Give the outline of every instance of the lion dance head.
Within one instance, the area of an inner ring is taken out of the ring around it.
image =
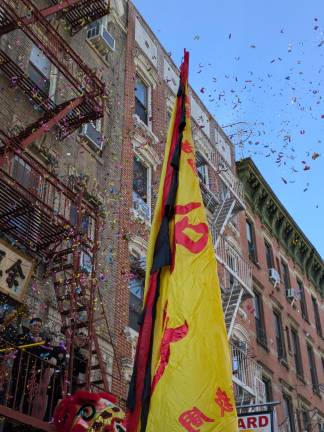
[[[116,404],[116,398],[112,395],[108,393],[90,393],[86,391],[78,391],[73,395],[62,400],[57,407],[54,414],[54,423],[58,432],[126,432],[124,416],[126,415]]]

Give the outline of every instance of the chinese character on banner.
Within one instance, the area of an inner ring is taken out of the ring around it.
[[[221,413],[221,417],[224,417],[225,412],[232,412],[233,410],[233,405],[232,405],[229,397],[228,397],[226,392],[221,390],[219,387],[216,392],[216,396],[215,400],[216,404],[220,407]]]
[[[201,252],[206,246],[208,241],[208,225],[204,223],[195,224],[195,225],[189,223],[189,218],[186,216],[175,224],[175,242],[183,246],[192,253],[197,254]],[[179,205],[175,207],[175,214],[179,214],[184,215],[200,207],[202,204],[193,202],[185,205]],[[190,229],[196,233],[201,235],[199,239],[195,241],[190,238],[184,231]]]
[[[214,419],[212,419],[208,417],[196,407],[191,408],[193,409],[183,412],[179,417],[179,422],[187,431],[188,432],[198,432],[201,430],[196,428],[203,426],[204,423],[209,422],[214,422]]]
[[[8,276],[6,279],[7,284],[10,289],[18,287],[19,283],[18,281],[18,277],[25,280],[25,276],[22,270],[21,263],[22,265],[22,263],[21,259],[18,259],[13,265],[6,270],[6,274],[7,272]]]

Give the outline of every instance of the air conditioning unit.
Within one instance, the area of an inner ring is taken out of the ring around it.
[[[286,296],[288,299],[292,299],[297,300],[300,298],[299,292],[298,290],[294,288],[289,288],[291,289],[286,290]]]
[[[102,55],[106,55],[110,50],[115,50],[115,40],[111,34],[107,30],[105,26],[102,21],[95,21],[88,26],[87,33],[87,38],[95,47]]]
[[[273,284],[275,286],[280,283],[280,276],[278,272],[275,268],[270,268],[269,271],[269,278],[270,280]]]
[[[95,150],[102,151],[103,147],[103,137],[101,133],[90,123],[88,123],[82,126],[82,130],[80,135],[87,139],[88,142]]]

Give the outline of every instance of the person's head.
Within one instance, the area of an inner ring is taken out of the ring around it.
[[[76,333],[75,338],[77,346],[81,347],[81,348],[85,346],[88,338],[86,333],[82,331],[80,331]]]
[[[35,317],[31,319],[29,325],[30,323],[30,332],[31,332],[33,336],[39,336],[40,333],[42,328],[42,321],[40,318],[36,317]]]

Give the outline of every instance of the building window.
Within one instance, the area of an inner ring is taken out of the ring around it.
[[[313,349],[310,345],[307,344],[307,348],[308,360],[310,371],[312,383],[313,392],[316,393],[318,393],[318,379],[315,360]]]
[[[285,327],[285,328],[287,340],[287,344],[289,353],[292,353],[292,350],[290,337],[289,330],[288,326]]]
[[[306,300],[304,287],[302,282],[301,281],[297,279],[297,283],[299,290],[300,298],[300,302],[301,312],[303,319],[308,320],[308,316]]]
[[[133,207],[139,215],[145,219],[150,220],[150,172],[149,168],[142,163],[136,156],[133,161]]]
[[[136,80],[135,91],[135,112],[142,121],[144,123],[148,126],[148,97],[149,89],[147,85],[145,84],[141,78],[137,76]]]
[[[299,338],[298,333],[294,328],[291,328],[292,344],[293,353],[294,357],[295,363],[296,372],[298,376],[303,377],[303,370],[301,354]]]
[[[260,293],[256,292],[255,293],[254,303],[255,309],[255,316],[256,330],[257,342],[263,346],[267,346],[264,315],[262,297]]]
[[[203,162],[200,158],[200,162],[201,163],[197,164],[197,171],[199,178],[203,184],[204,183],[207,187],[208,185],[208,164],[203,159]]]
[[[276,342],[277,347],[278,359],[281,360],[287,361],[286,351],[285,346],[284,335],[283,331],[282,324],[281,316],[279,312],[274,311],[274,322],[275,326]]]
[[[294,432],[296,431],[295,426],[293,408],[291,399],[288,395],[284,394],[283,397],[283,409],[286,422],[288,426],[287,432]]]
[[[144,290],[145,280],[144,275],[138,273],[136,268],[131,268],[131,271],[129,283],[130,298],[129,305],[129,327],[130,327],[137,331],[139,330],[139,322],[141,317],[143,302]]]
[[[282,260],[281,261],[282,275],[284,283],[284,285],[286,293],[287,295],[288,289],[289,291],[291,287],[290,280],[288,265]]]
[[[263,384],[264,382],[264,392],[265,402],[271,402],[273,398],[272,393],[272,389],[271,380],[268,378],[263,376],[262,379]]]
[[[270,244],[265,240],[265,250],[266,256],[267,268],[269,269],[274,268],[274,261],[272,248]]]
[[[51,64],[49,60],[41,50],[37,46],[33,45],[32,48],[28,68],[28,76],[44,94],[48,96],[50,91],[50,84]]]
[[[316,298],[312,296],[312,300],[314,313],[316,329],[319,336],[322,337],[322,330],[320,317],[318,305]]]
[[[302,409],[301,413],[302,427],[302,432],[310,432],[311,430],[310,417],[308,412],[306,409]]]
[[[248,218],[246,221],[246,230],[248,245],[249,257],[253,262],[257,262],[257,257],[256,244],[254,228],[253,224]]]

